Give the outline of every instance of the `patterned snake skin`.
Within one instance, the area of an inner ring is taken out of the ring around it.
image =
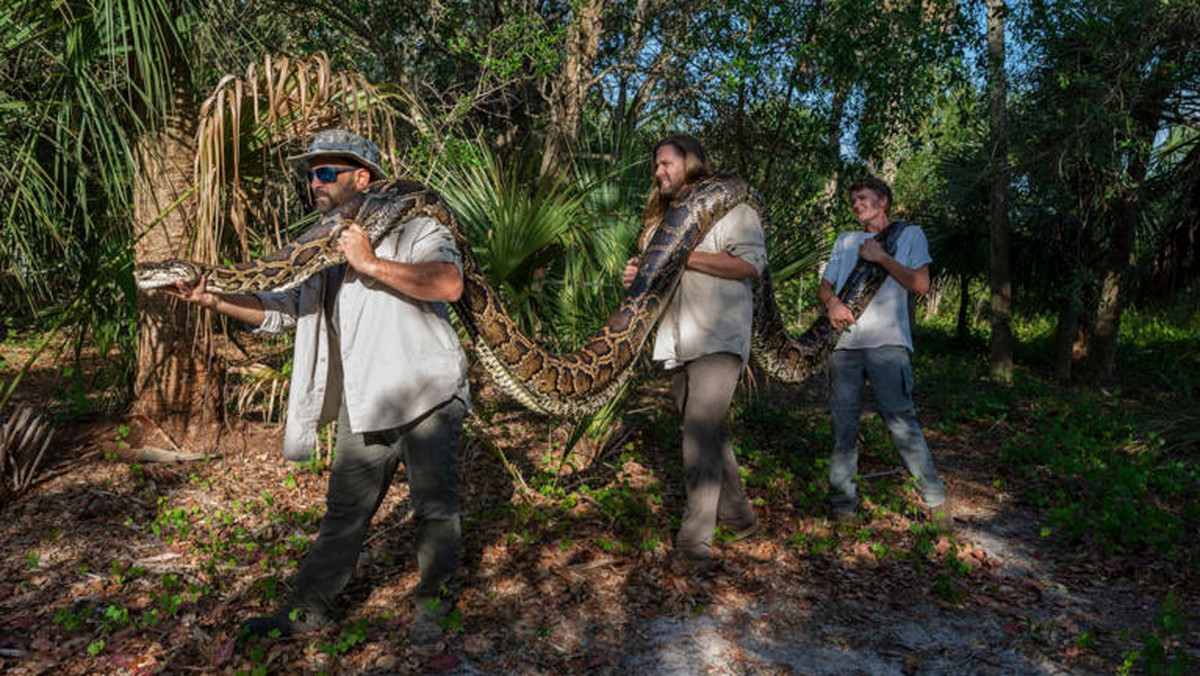
[[[454,307],[481,360],[498,386],[531,410],[572,419],[594,411],[613,399],[634,371],[633,364],[679,282],[688,255],[717,221],[739,204],[747,203],[766,219],[762,199],[746,182],[730,177],[713,177],[694,184],[676,199],[648,243],[638,273],[619,307],[612,313],[598,334],[573,353],[550,354],[521,332],[502,305],[499,295],[486,281],[453,214],[437,193],[418,183],[407,181],[380,182],[331,211],[313,228],[279,251],[254,261],[228,266],[207,266],[179,260],[137,266],[135,277],[140,289],[195,282],[207,272],[209,290],[225,293],[279,291],[297,286],[315,272],[345,260],[335,246],[338,235],[351,221],[361,224],[374,244],[395,225],[426,215],[449,227],[463,256],[464,292]],[[768,269],[756,285],[752,350],[756,363],[770,375],[788,382],[802,381],[819,370],[841,334],[823,317],[797,338],[788,335],[777,307]],[[839,296],[858,317],[888,275],[880,266],[860,260]],[[891,226],[876,237],[891,254],[901,226]]]

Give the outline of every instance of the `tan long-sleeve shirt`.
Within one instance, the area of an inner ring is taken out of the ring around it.
[[[728,352],[739,355],[745,364],[749,357],[753,307],[753,281],[749,279],[727,279],[691,270],[685,270],[678,287],[661,318],[654,345],[653,359],[665,362],[668,369],[702,356],[718,352]],[[695,251],[714,253],[727,252],[750,263],[760,275],[766,266],[767,258],[763,229],[757,213],[748,205],[742,204],[734,208],[715,224],[696,247]]]

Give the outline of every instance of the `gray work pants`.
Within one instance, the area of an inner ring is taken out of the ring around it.
[[[830,501],[835,512],[853,513],[857,506],[857,487],[858,455],[857,438],[863,401],[864,379],[869,378],[876,397],[878,409],[894,445],[910,475],[916,479],[927,507],[935,507],[946,501],[946,490],[936,471],[930,450],[916,416],[912,397],[914,380],[908,349],[903,346],[885,346],[869,349],[834,350],[829,359],[830,405],[835,444],[830,464]]]
[[[711,553],[711,543],[718,520],[735,528],[744,528],[756,522],[753,508],[745,496],[732,447],[726,436],[726,421],[731,400],[743,366],[741,358],[735,354],[722,352],[702,356],[687,363],[673,374],[672,389],[676,404],[683,416],[682,435],[682,453],[687,504],[676,542],[677,551],[688,558],[708,558]]]
[[[399,463],[405,463],[417,529],[417,548],[420,579],[413,595],[417,603],[437,598],[459,565],[461,541],[458,446],[466,404],[455,397],[409,425],[390,430],[360,434],[351,433],[344,405],[340,414],[334,460],[326,498],[327,509],[315,542],[294,580],[291,605],[316,606],[325,611],[347,583],[355,567],[369,524],[386,494]]]

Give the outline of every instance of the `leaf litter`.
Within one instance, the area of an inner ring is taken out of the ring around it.
[[[3,508],[0,524],[0,669],[9,674],[297,673],[594,674],[1112,674],[1159,622],[1164,588],[1184,589],[1188,623],[1197,627],[1195,583],[1151,553],[1116,556],[1062,545],[1039,535],[1040,511],[994,486],[995,430],[931,431],[931,443],[953,497],[953,522],[945,533],[901,509],[877,509],[850,527],[837,525],[787,482],[749,485],[762,525],[754,536],[737,542],[717,540],[718,567],[711,576],[680,572],[672,565],[671,540],[682,506],[674,422],[655,413],[633,415],[621,442],[554,480],[562,431],[501,401],[480,382],[476,403],[495,448],[468,442],[463,449],[464,560],[459,579],[460,602],[447,627],[447,639],[432,652],[415,652],[406,643],[416,571],[406,484],[399,477],[378,513],[360,564],[328,630],[287,640],[237,641],[238,622],[272,608],[320,523],[326,476],[280,460],[278,427],[245,423],[202,446],[208,460],[173,464],[132,463],[118,453],[120,420],[83,422],[62,433],[51,477]],[[912,499],[886,462],[864,456],[863,474],[892,488],[866,491],[885,500],[889,490]],[[639,394],[652,412],[670,408],[662,383],[651,382]],[[824,416],[820,406],[774,392],[795,416]],[[533,488],[519,488],[497,449]],[[1184,647],[1196,665],[1197,640]],[[757,462],[742,461],[752,475]]]

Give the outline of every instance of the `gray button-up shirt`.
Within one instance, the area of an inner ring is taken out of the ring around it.
[[[412,299],[372,278],[360,275],[344,264],[313,275],[300,286],[281,293],[257,293],[267,315],[258,331],[272,333],[295,328],[296,334],[283,449],[285,457],[296,462],[308,460],[316,442],[318,428],[336,418],[344,397],[351,428],[355,434],[401,427],[455,396],[470,405],[465,357],[455,331],[448,320],[446,304]],[[431,218],[412,219],[389,232],[375,247],[377,257],[403,263],[444,261],[453,263],[461,270],[461,259],[450,231]]]
[[[675,293],[664,312],[657,331],[652,359],[665,361],[668,369],[705,355],[720,352],[728,352],[739,355],[745,364],[749,357],[753,306],[753,281],[749,279],[728,279],[686,269]],[[761,274],[767,262],[764,234],[758,215],[750,206],[743,204],[731,210],[711,228],[694,250],[711,253],[727,252],[748,262]]]

